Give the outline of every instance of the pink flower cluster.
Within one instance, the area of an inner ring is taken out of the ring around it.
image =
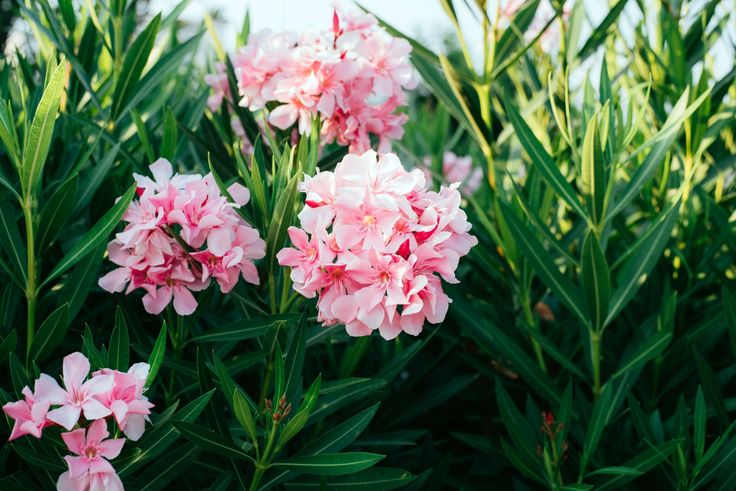
[[[474,168],[471,156],[459,156],[449,150],[443,154],[442,163],[442,175],[437,177],[442,184],[448,184],[459,183],[459,191],[466,196],[472,196],[482,183],[483,173],[480,168]],[[431,182],[433,179],[431,156],[427,156],[423,159],[421,168],[425,175],[427,180]]]
[[[197,303],[191,292],[208,288],[211,277],[216,280],[222,292],[226,293],[233,289],[241,274],[246,281],[253,284],[259,284],[258,272],[252,261],[265,256],[265,243],[259,236],[258,231],[245,222],[233,208],[248,203],[249,195],[248,189],[237,183],[228,188],[228,192],[237,203],[231,203],[222,195],[212,175],[174,175],[171,164],[166,159],[160,159],[149,167],[155,179],[133,174],[138,186],[139,198],[131,203],[123,218],[128,224],[108,245],[109,259],[119,267],[99,279],[99,286],[110,292],[121,292],[127,286],[126,294],[138,288],[145,289],[143,304],[147,312],[158,315],[173,300],[174,308],[179,315],[189,315],[195,311]]]
[[[68,431],[60,435],[73,455],[65,457],[69,470],[60,476],[56,486],[59,491],[85,491],[90,489],[123,490],[122,483],[108,460],[118,457],[126,438],[106,440],[109,435],[106,418],[114,419],[118,427],[129,439],[136,441],[143,435],[150,410],[153,406],[143,393],[150,366],[145,363],[133,364],[127,372],[109,369],[94,371],[89,379],[90,363],[82,353],[74,352],[63,359],[63,388],[51,376],[43,374],[35,381],[33,393],[28,386],[22,390],[24,400],[8,403],[3,406],[3,411],[15,421],[9,441],[28,434],[40,439],[44,427],[59,425]],[[87,428],[72,429],[91,422]]]
[[[320,118],[322,142],[329,143],[336,141],[341,145],[349,145],[352,152],[363,152],[371,147],[370,134],[379,138],[381,150],[389,150],[391,140],[400,138],[403,133],[402,126],[407,118],[405,114],[397,113],[397,109],[406,103],[405,89],[413,89],[417,82],[409,61],[411,46],[406,40],[393,37],[377,24],[376,17],[337,5],[333,17],[332,28],[317,32],[300,34],[288,32],[275,34],[267,30],[254,33],[234,60],[241,105],[255,111],[270,107],[269,123],[281,129],[287,129],[296,123],[300,134],[310,134],[313,119]],[[215,88],[215,94],[209,101],[214,104],[229,95],[216,74],[208,78],[209,84]]]
[[[277,255],[280,265],[290,266],[295,290],[309,298],[318,296],[318,319],[325,325],[343,323],[351,336],[365,336],[377,329],[383,338],[392,339],[402,331],[415,336],[421,332],[425,321],[438,324],[444,320],[451,299],[443,291],[440,277],[450,283],[458,283],[454,273],[460,260],[478,241],[468,233],[471,227],[464,212],[460,207],[461,197],[455,184],[436,192],[427,190],[424,173],[420,170],[406,171],[396,155],[368,151],[361,155],[349,154],[336,167],[334,172],[320,172],[301,183],[301,190],[306,193],[306,203],[299,215],[301,228],[291,227],[288,232],[294,247],[281,250]]]

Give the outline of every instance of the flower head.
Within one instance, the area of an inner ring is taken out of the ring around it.
[[[246,204],[250,198],[248,189],[236,182],[227,189],[234,202],[230,202],[221,192],[213,176],[187,175],[174,174],[171,164],[164,159],[160,159],[150,166],[152,177],[133,175],[139,187],[139,198],[132,202],[123,218],[127,225],[108,245],[109,259],[119,267],[99,279],[99,286],[110,292],[132,291],[139,288],[146,291],[142,303],[147,312],[157,314],[173,301],[174,308],[179,315],[190,315],[196,310],[197,302],[192,293],[209,287],[211,278],[215,279],[223,293],[230,292],[241,276],[249,283],[258,284],[258,274],[253,261],[265,257],[265,244],[256,231],[241,218],[235,208]]]
[[[100,419],[92,423],[88,429],[78,429],[61,435],[69,451],[74,455],[65,457],[69,470],[60,476],[57,483],[57,490],[62,491],[99,489],[100,490],[123,490],[122,483],[108,460],[117,457],[122,449],[125,439],[106,439],[109,435],[106,421]]]
[[[436,192],[426,190],[425,176],[419,169],[408,173],[395,155],[368,151],[361,155],[348,155],[336,167],[334,172],[321,172],[305,179],[300,188],[307,194],[304,208],[299,215],[302,229],[293,227],[288,231],[294,247],[282,249],[277,256],[280,264],[290,267],[295,290],[308,297],[318,296],[318,319],[325,325],[344,323],[348,333],[355,336],[369,335],[376,330],[388,340],[403,332],[416,336],[421,332],[425,321],[436,323],[443,322],[451,299],[443,292],[441,280],[457,282],[454,273],[460,260],[478,241],[468,233],[471,227],[460,207],[461,199],[456,184]]]

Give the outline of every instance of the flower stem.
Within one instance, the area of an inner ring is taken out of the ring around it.
[[[262,458],[256,463],[254,475],[249,488],[249,491],[257,491],[259,485],[263,475],[268,468],[270,463],[271,453],[277,431],[277,423],[272,420],[271,430],[269,436],[266,447],[262,455]]]
[[[27,195],[23,205],[27,244],[27,282],[26,287],[27,309],[27,336],[26,367],[28,367],[30,360],[30,352],[35,332],[35,320],[37,295],[36,276],[35,237],[35,230],[33,216],[32,198]]]

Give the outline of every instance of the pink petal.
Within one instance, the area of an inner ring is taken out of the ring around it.
[[[87,430],[86,443],[87,447],[91,445],[96,446],[106,438],[110,435],[107,428],[107,421],[100,419],[98,419],[92,423]]]
[[[57,491],[88,491],[90,488],[90,477],[88,473],[85,473],[75,478],[71,478],[69,470],[60,475],[57,482]]]
[[[65,387],[69,392],[80,387],[89,373],[90,369],[90,364],[87,358],[82,353],[76,352],[65,357],[63,361],[63,376]]]
[[[185,287],[180,286],[174,288],[174,310],[180,315],[190,315],[196,310],[197,302],[189,289]]]
[[[249,189],[237,182],[227,188],[227,190],[230,195],[237,204],[243,206],[250,200],[250,194]]]
[[[173,169],[171,163],[167,160],[163,158],[159,158],[158,160],[149,166],[149,168],[157,184],[163,186],[167,184],[173,175]]]
[[[113,459],[117,457],[120,453],[122,449],[125,442],[125,438],[121,438],[117,439],[112,439],[106,440],[100,443],[99,447],[101,451],[100,455],[108,459]]]
[[[62,433],[61,432],[61,436],[68,449],[73,453],[81,456],[84,452],[85,444],[85,430],[80,428],[76,430],[68,432]]]
[[[278,107],[271,111],[269,118],[270,123],[280,129],[284,130],[290,127],[296,122],[298,115],[298,111],[294,106],[287,104]]]
[[[173,292],[171,287],[165,286],[156,290],[155,296],[151,295],[151,293],[147,293],[142,299],[145,310],[149,313],[155,315],[161,313],[170,302],[172,298]]]
[[[106,407],[99,401],[97,399],[89,398],[82,404],[82,408],[84,412],[84,415],[87,420],[102,420],[99,418],[104,418],[108,416],[112,413],[110,409]]]
[[[358,303],[355,297],[350,295],[345,295],[338,298],[331,304],[331,311],[334,318],[345,324],[352,322],[356,318],[358,311]]]
[[[143,435],[145,428],[145,416],[141,414],[130,414],[127,419],[124,426],[123,431],[127,438],[133,441],[137,441]]]
[[[64,403],[66,399],[66,392],[61,388],[56,380],[46,374],[41,374],[39,378],[35,383],[34,390],[34,397],[37,402],[48,402],[55,405],[59,405]]]
[[[69,431],[75,426],[81,414],[81,408],[76,406],[66,405],[48,412],[47,419],[60,425]]]
[[[122,292],[130,278],[130,270],[127,268],[118,268],[111,271],[98,280],[98,285],[103,289],[111,293],[115,293]]]
[[[91,378],[81,386],[81,390],[89,396],[98,395],[109,391],[113,388],[114,380],[114,375],[110,374],[108,375],[98,375]]]
[[[227,253],[232,248],[232,236],[230,232],[227,228],[217,228],[210,232],[207,239],[207,247],[214,255],[221,257]]]
[[[309,240],[307,234],[301,229],[297,227],[291,226],[288,229],[288,234],[292,243],[293,243],[296,248],[303,251],[309,247]]]

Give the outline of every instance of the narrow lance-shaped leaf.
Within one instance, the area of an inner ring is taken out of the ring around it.
[[[146,387],[150,387],[154,381],[163,362],[165,355],[167,332],[167,326],[165,321],[164,321],[148,360],[149,368],[149,373],[145,385]]]
[[[67,302],[50,314],[46,320],[42,323],[31,344],[30,359],[39,364],[44,361],[63,340],[67,331],[69,321],[68,317],[69,307]]]
[[[328,476],[351,474],[373,466],[384,458],[384,455],[362,452],[348,452],[336,454],[321,454],[312,456],[294,457],[274,463],[271,467],[283,468],[309,474]]]
[[[40,233],[39,244],[42,249],[53,242],[68,220],[71,215],[76,201],[77,195],[78,174],[74,174],[73,176],[62,183],[43,208],[39,229]]]
[[[608,266],[596,234],[590,231],[583,244],[581,272],[581,284],[592,326],[597,331],[601,329],[607,314],[610,294],[610,279]]]
[[[618,285],[611,298],[608,314],[604,323],[604,327],[609,324],[630,300],[641,286],[661,255],[671,234],[678,215],[680,201],[678,199],[669,209],[658,216],[656,222],[652,224],[653,230],[646,239],[640,243],[618,277]]]
[[[563,303],[585,324],[589,324],[589,316],[583,311],[579,292],[570,281],[561,274],[557,266],[542,245],[511,210],[505,204],[501,204],[500,208],[512,234],[516,239],[519,248],[525,255],[531,266],[544,282],[559,299]]]
[[[540,172],[550,187],[577,213],[582,217],[586,217],[587,215],[572,187],[562,174],[555,163],[518,112],[511,104],[505,104],[506,112],[517,136],[536,169]]]
[[[112,112],[113,119],[116,119],[120,112],[131,96],[145,66],[154,44],[161,22],[161,17],[158,13],[139,35],[126,52],[119,78],[116,85],[113,97]]]
[[[63,60],[53,72],[48,84],[45,88],[34,115],[24,149],[21,173],[21,182],[23,191],[26,196],[31,194],[40,177],[49,151],[56,118],[62,93],[63,93],[67,63]]]
[[[108,362],[109,368],[125,371],[128,369],[129,349],[129,338],[127,324],[121,308],[118,306],[116,310],[115,321],[115,326],[111,334],[108,356]]]
[[[601,147],[601,141],[599,136],[598,115],[594,115],[590,120],[587,127],[583,143],[581,177],[583,194],[593,222],[597,224],[601,223],[605,214],[606,182],[606,177],[605,164]]]
[[[132,201],[136,188],[134,184],[117,202],[71,249],[56,266],[42,284],[44,285],[59,276],[93,250],[106,239],[119,222]]]

